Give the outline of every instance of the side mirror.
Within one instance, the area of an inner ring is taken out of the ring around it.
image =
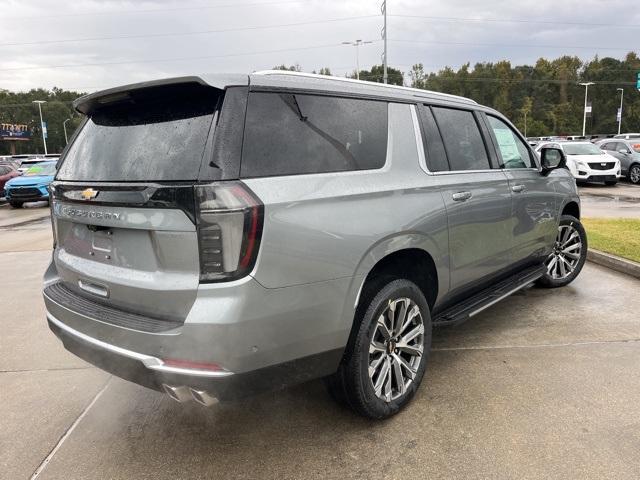
[[[619,149],[618,148],[618,153],[623,154],[628,154],[632,153],[627,149],[623,148]]]
[[[542,168],[542,175],[548,175],[552,171],[559,168],[564,168],[566,165],[566,157],[564,153],[561,149],[553,147],[543,147],[540,151],[540,156]]]

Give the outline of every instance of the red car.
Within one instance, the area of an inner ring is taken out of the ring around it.
[[[0,164],[0,197],[5,197],[5,186],[6,182],[15,177],[19,176],[20,172],[13,165],[9,164]]]

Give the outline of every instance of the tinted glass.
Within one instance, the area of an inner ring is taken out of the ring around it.
[[[444,171],[450,170],[446,154],[440,133],[430,108],[426,107],[423,112],[424,114],[424,133],[426,145],[427,163],[429,170],[433,172]]]
[[[381,168],[385,164],[387,144],[387,102],[307,95],[268,93],[251,93],[248,102],[241,170],[241,178],[330,172]]]
[[[92,181],[141,181],[192,180],[197,179],[207,138],[214,114],[218,98],[213,89],[196,88],[177,91],[164,91],[164,93],[145,97],[103,108],[92,114],[71,146],[61,166],[57,178],[63,180]]]
[[[630,150],[628,146],[625,143],[621,142],[617,142],[617,143],[615,146],[614,150],[619,151],[623,150],[621,151],[629,152]]]
[[[501,120],[492,116],[487,116],[489,123],[497,142],[498,150],[501,156],[503,167],[508,169],[521,168],[530,168],[534,166],[528,149],[526,146],[509,126]]]
[[[474,116],[472,112],[438,107],[434,107],[433,111],[443,139],[452,171],[465,170],[485,170],[491,168],[483,140]]]
[[[610,142],[608,143],[599,144],[599,147],[603,150],[613,150],[613,148],[615,144]]]

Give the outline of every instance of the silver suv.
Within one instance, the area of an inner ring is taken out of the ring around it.
[[[548,287],[565,286],[579,274],[585,260],[587,246],[574,179],[563,166],[564,154],[556,148],[543,149],[539,160],[518,131],[501,114],[465,98],[420,90],[297,73],[264,72],[243,76],[187,77],[137,84],[90,94],[75,101],[75,108],[87,117],[63,155],[51,192],[55,244],[52,261],[45,275],[44,294],[49,326],[72,353],[118,376],[163,391],[180,402],[193,399],[205,405],[324,376],[331,395],[364,416],[381,419],[396,413],[411,400],[424,375],[434,326],[459,324],[532,282]]]

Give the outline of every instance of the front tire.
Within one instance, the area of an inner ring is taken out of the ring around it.
[[[614,186],[619,182],[615,181],[609,181],[604,183],[606,184],[604,185],[609,186]]]
[[[537,283],[541,286],[548,288],[554,288],[566,286],[574,280],[579,274],[583,267],[586,260],[588,244],[586,232],[580,221],[576,218],[570,215],[562,215],[559,223],[558,230],[552,253],[548,257],[545,261],[546,272],[544,276],[539,279]]]
[[[636,185],[640,184],[640,164],[635,164],[630,167],[629,171],[628,178],[631,183]]]
[[[396,414],[411,401],[424,375],[431,344],[431,319],[427,301],[418,286],[409,280],[389,278],[381,282],[374,282],[374,288],[364,288],[362,302],[356,313],[356,325],[348,344],[343,361],[338,371],[326,382],[334,398],[349,405],[356,413],[372,419],[384,419]]]

